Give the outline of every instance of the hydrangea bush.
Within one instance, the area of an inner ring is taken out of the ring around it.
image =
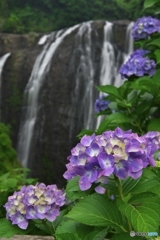
[[[106,116],[96,130],[92,129],[83,130],[79,135],[79,142],[71,151],[71,153],[66,162],[66,170],[63,177],[68,181],[65,191],[60,190],[54,185],[46,186],[42,183],[35,186],[22,187],[20,191],[13,194],[5,205],[8,220],[4,219],[0,223],[0,236],[11,236],[15,234],[38,233],[41,231],[51,235],[57,240],[126,240],[133,239],[137,240],[152,239],[160,239],[156,237],[160,234],[160,41],[160,20],[152,17],[142,17],[135,22],[132,31],[132,35],[135,41],[136,50],[131,55],[128,61],[120,68],[120,72],[122,79],[122,85],[119,87],[108,85],[96,87],[105,97],[98,98],[95,103],[95,109],[98,115]],[[145,8],[150,7],[155,5],[159,6],[158,0],[146,0],[144,4]],[[18,230],[27,228],[27,230]]]

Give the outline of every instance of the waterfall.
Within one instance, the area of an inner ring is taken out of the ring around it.
[[[75,124],[80,125],[83,121],[83,125],[88,129],[92,127],[92,122],[93,104],[94,98],[93,94],[94,86],[94,62],[92,54],[92,40],[91,36],[92,32],[92,21],[88,21],[90,22],[85,22],[81,24],[75,38],[75,47],[72,58],[70,64],[70,71],[74,73],[75,83],[74,90],[72,94],[72,117],[70,127],[70,138],[73,134],[74,128],[76,127]],[[76,123],[75,121],[76,118]]]
[[[101,57],[101,62],[100,81],[100,85],[103,85],[112,84],[118,87],[123,83],[120,75],[118,72],[120,66],[119,65],[119,59],[122,58],[124,63],[127,61],[130,55],[133,51],[133,39],[131,36],[131,30],[134,24],[133,22],[130,23],[127,28],[126,33],[126,38],[125,42],[126,48],[126,52],[124,52],[118,51],[117,56],[115,56],[114,45],[113,47],[112,40],[112,28],[113,24],[107,21],[104,27],[104,39]],[[104,118],[103,116],[98,116],[97,119],[96,126],[96,130]],[[100,96],[104,95],[100,91],[99,96]]]
[[[42,48],[34,63],[29,79],[24,92],[24,98],[18,143],[18,157],[24,167],[29,167],[32,171],[31,175],[49,183],[52,181],[46,179],[48,176],[62,186],[62,177],[65,166],[65,160],[71,149],[77,141],[76,136],[82,129],[90,129],[95,130],[102,119],[95,117],[94,107],[94,103],[99,94],[96,86],[110,84],[118,86],[123,82],[120,78],[118,71],[122,63],[132,51],[132,43],[129,39],[131,24],[126,23],[121,27],[120,32],[124,33],[123,40],[119,43],[114,31],[114,23],[102,21],[90,21],[74,26],[74,27],[44,35],[37,41],[38,49]],[[125,33],[126,35],[126,44],[125,41]]]
[[[0,58],[0,90],[1,88],[1,78],[4,65],[6,61],[11,54],[12,53],[8,53],[6,54],[1,57]]]
[[[24,167],[28,167],[28,162],[30,150],[34,129],[34,128],[36,121],[38,106],[38,100],[39,96],[40,88],[44,79],[46,75],[49,71],[50,69],[51,61],[55,52],[59,46],[65,38],[68,35],[80,25],[76,25],[76,26],[70,28],[65,31],[62,31],[54,32],[51,35],[44,38],[39,41],[39,44],[43,44],[48,37],[48,39],[47,43],[44,46],[42,51],[37,58],[33,67],[33,69],[28,83],[26,87],[24,95],[25,97],[26,108],[24,113],[22,115],[23,120],[20,129],[18,143],[18,158],[21,162]]]
[[[11,54],[12,53],[8,53],[6,54],[1,57],[0,58],[0,108],[1,106],[1,80],[3,68],[6,61]],[[0,119],[1,117],[1,110],[0,112]]]

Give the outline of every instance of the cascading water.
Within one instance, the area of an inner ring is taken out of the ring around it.
[[[70,125],[70,136],[72,136],[72,133],[74,129],[74,124],[79,125],[82,121],[84,126],[88,129],[92,127],[92,121],[93,105],[94,97],[93,93],[94,87],[94,66],[92,52],[92,40],[91,36],[92,32],[92,21],[82,23],[79,29],[75,38],[75,48],[70,64],[70,71],[74,71],[75,85],[74,90],[72,94],[72,104],[73,102],[72,111],[72,120],[73,120]],[[77,67],[77,58],[79,58],[78,65]],[[77,116],[77,121],[75,122],[74,120]]]
[[[99,125],[100,119],[94,118],[94,103],[99,93],[95,86],[110,84],[119,86],[121,82],[120,77],[117,73],[120,66],[130,51],[128,42],[129,34],[127,37],[127,46],[125,51],[123,44],[125,37],[121,45],[116,41],[112,23],[103,21],[88,21],[69,29],[59,31],[42,37],[39,41],[37,45],[43,45],[43,49],[36,60],[28,83],[25,90],[24,97],[24,103],[22,117],[22,121],[19,133],[18,150],[18,157],[24,167],[28,167],[32,170],[33,176],[46,181],[46,175],[51,169],[50,175],[52,180],[47,180],[49,183],[55,181],[62,186],[65,164],[65,160],[71,149],[77,140],[76,135],[83,129],[94,129]],[[127,22],[121,30],[124,34],[129,33],[130,29]]]
[[[6,61],[11,54],[12,53],[8,53],[6,54],[1,57],[0,58],[0,107],[1,105],[1,78],[4,65]],[[0,119],[1,117],[1,110],[0,112]]]
[[[119,73],[118,72],[120,66],[119,65],[119,58],[122,58],[122,63],[126,62],[129,57],[129,56],[133,51],[133,39],[131,36],[131,30],[134,23],[132,22],[128,25],[126,33],[126,39],[125,43],[126,47],[126,52],[117,51],[117,56],[115,56],[115,54],[114,47],[112,43],[112,30],[113,24],[107,21],[104,27],[104,39],[101,57],[101,62],[100,81],[100,85],[103,85],[112,84],[118,87],[122,84],[122,80]],[[97,129],[104,117],[103,116],[99,116],[98,118],[97,116],[96,129]],[[99,96],[105,95],[104,94],[100,92]]]
[[[27,104],[27,108],[25,111],[19,134],[18,147],[18,157],[24,167],[28,166],[28,161],[32,139],[33,134],[34,130],[34,126],[36,121],[38,106],[38,100],[40,88],[44,79],[45,76],[48,72],[50,68],[51,61],[56,50],[60,44],[61,44],[65,37],[78,27],[78,25],[68,29],[62,33],[62,31],[59,31],[52,34],[48,37],[49,39],[45,45],[42,51],[37,58],[32,71],[31,76],[25,90],[25,101]],[[39,41],[39,44],[44,43],[44,39],[41,39],[41,41]]]

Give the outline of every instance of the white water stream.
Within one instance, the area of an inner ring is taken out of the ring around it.
[[[33,135],[35,122],[36,122],[38,106],[38,100],[40,88],[44,79],[50,68],[51,60],[56,50],[68,34],[69,34],[79,26],[77,24],[76,26],[69,28],[65,31],[62,34],[62,31],[55,32],[47,38],[51,38],[51,40],[55,39],[53,42],[49,41],[45,44],[43,49],[42,51],[37,58],[34,65],[29,81],[26,87],[25,92],[27,107],[26,111],[23,117],[24,120],[22,122],[19,134],[18,147],[18,158],[24,167],[27,167],[30,149]],[[38,43],[44,43],[46,39],[40,39],[42,40]]]
[[[1,57],[0,58],[0,106],[1,104],[1,83],[2,73],[5,63],[10,55],[11,55],[11,53],[7,53]],[[0,120],[1,118],[1,109],[0,111]]]
[[[113,24],[109,22],[106,22],[106,24],[104,27],[104,39],[102,51],[101,60],[101,64],[100,81],[100,85],[104,85],[111,84],[113,81],[114,86],[120,87],[119,86],[124,83],[123,82],[119,73],[118,74],[119,67],[117,64],[116,57],[114,52],[114,48],[112,44],[112,28]],[[125,44],[126,48],[126,54],[124,51],[123,53],[118,52],[119,57],[122,54],[123,59],[123,63],[125,63],[128,59],[130,55],[133,51],[133,39],[131,36],[131,30],[134,23],[132,21],[127,27]],[[102,116],[98,116],[100,117],[97,117],[96,129],[97,129],[104,117]],[[100,96],[104,95],[100,92],[99,96]]]

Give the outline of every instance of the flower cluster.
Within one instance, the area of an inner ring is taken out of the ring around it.
[[[149,146],[151,147],[149,148],[154,147],[155,152],[156,150],[160,150],[160,132],[149,132],[144,135],[144,136],[147,140],[148,146]]]
[[[122,65],[119,71],[119,72],[121,75],[122,79],[127,78],[134,75],[140,77],[144,75],[148,75],[150,76],[154,75],[154,74],[156,70],[156,64],[154,60],[148,59],[150,58],[143,56],[148,53],[148,51],[140,49],[137,50],[131,54],[129,59],[126,63]]]
[[[101,96],[97,99],[96,100],[94,106],[95,111],[98,113],[102,111],[109,109],[108,108],[109,101],[105,100],[104,97],[106,96]]]
[[[155,166],[155,161],[153,158],[153,154],[155,150],[154,143],[152,147],[150,142],[145,136],[139,137],[136,133],[132,133],[130,130],[126,132],[119,128],[114,131],[107,131],[100,135],[83,136],[80,142],[71,151],[71,156],[68,157],[69,162],[66,166],[67,170],[64,174],[64,176],[68,181],[76,176],[80,176],[79,181],[79,185],[81,190],[86,190],[90,188],[94,182],[97,183],[107,183],[108,177],[112,174],[122,179],[124,179],[129,176],[135,179],[139,178],[141,176],[143,168],[146,168],[148,165]],[[101,188],[96,189],[98,192],[103,191]]]
[[[132,29],[132,35],[134,39],[135,40],[144,39],[148,38],[149,35],[156,32],[160,32],[160,21],[158,19],[150,17],[150,16],[146,17],[143,17],[138,19],[135,23]]]
[[[50,185],[46,186],[46,185],[42,183],[40,184],[36,184],[36,186],[31,185],[27,186],[23,186],[20,191],[14,193],[12,196],[8,197],[8,201],[4,206],[7,212],[7,216],[6,214],[7,219],[12,221],[12,224],[17,224],[20,228],[25,229],[28,227],[28,220],[31,219],[46,219],[49,221],[54,221],[59,214],[60,208],[62,206],[65,204],[65,195],[62,190],[58,190],[57,186],[55,185]]]

